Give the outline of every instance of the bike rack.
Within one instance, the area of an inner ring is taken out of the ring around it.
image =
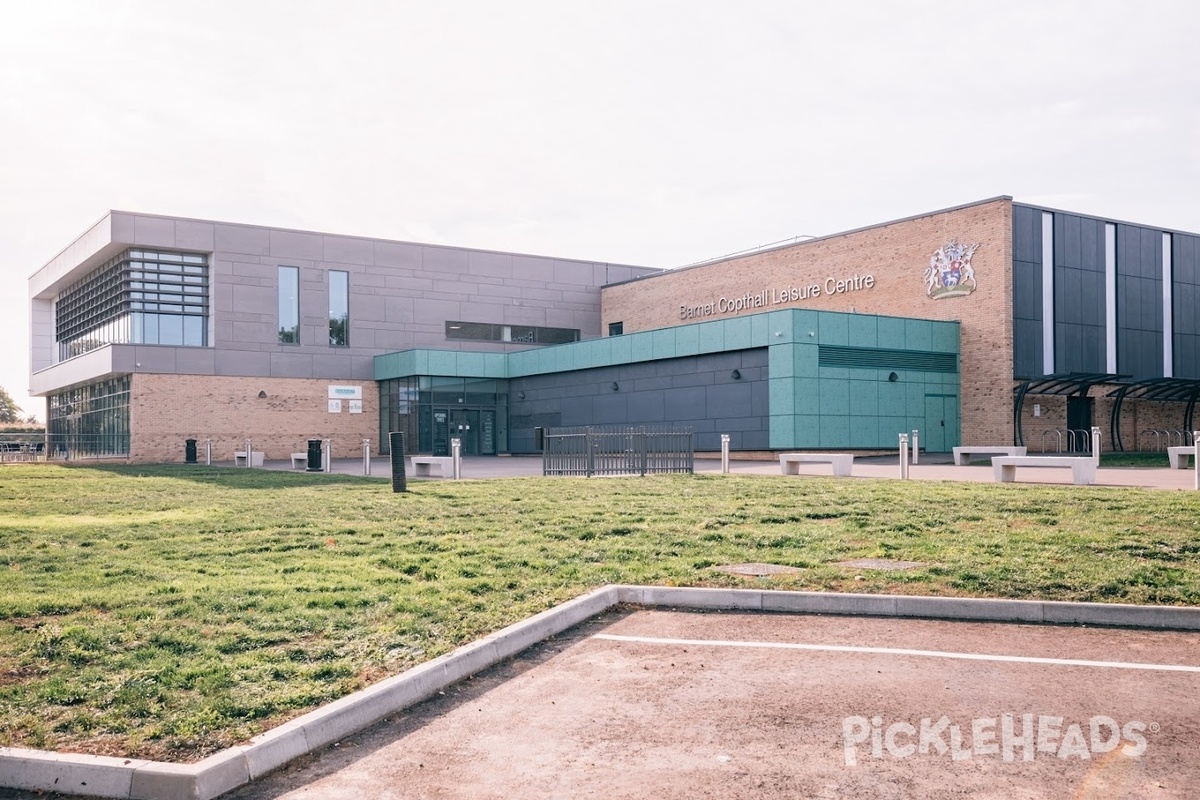
[[[1061,453],[1062,451],[1062,441],[1063,437],[1061,431],[1054,429],[1056,430],[1046,430],[1042,432],[1041,443],[1041,452],[1048,452],[1045,445],[1045,439],[1047,434],[1054,434],[1057,438],[1057,447],[1056,452]]]

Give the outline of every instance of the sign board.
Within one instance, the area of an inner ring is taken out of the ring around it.
[[[348,412],[351,414],[362,414],[362,401],[358,400],[352,399],[348,401]]]
[[[334,385],[328,386],[328,398],[333,399],[347,399],[362,400],[362,386]]]
[[[329,413],[341,413],[342,407],[342,400],[338,399],[330,399],[328,402],[328,409]]]

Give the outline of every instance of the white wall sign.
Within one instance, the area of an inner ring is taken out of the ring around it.
[[[328,402],[328,409],[329,413],[341,413],[342,407],[342,400],[338,399],[330,399]]]
[[[328,386],[328,397],[331,399],[351,399],[362,400],[362,386],[334,385]]]
[[[362,414],[362,400],[348,400],[348,412],[351,414]]]

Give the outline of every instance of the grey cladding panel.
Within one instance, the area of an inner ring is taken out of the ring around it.
[[[1034,262],[1040,263],[1042,244],[1042,212],[1037,209],[1013,205],[1013,257],[1015,261]]]

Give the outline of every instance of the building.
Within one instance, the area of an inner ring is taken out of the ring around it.
[[[330,438],[336,452],[385,451],[387,431],[405,431],[410,451],[444,453],[455,436],[468,454],[534,453],[536,429],[571,425],[675,423],[695,427],[697,449],[715,450],[726,433],[735,452],[806,448],[874,450],[895,447],[897,433],[920,429],[923,448],[940,452],[960,443],[1025,443],[1034,450],[1084,447],[1082,431],[1098,424],[1109,448],[1144,449],[1191,429],[1200,382],[1200,236],[1025,205],[1000,197],[675,270],[617,265],[112,212],[30,278],[33,392],[47,397],[51,448],[147,461],[182,460],[184,438],[213,441],[215,457],[226,460],[249,439],[270,458],[285,458],[310,438]]]

